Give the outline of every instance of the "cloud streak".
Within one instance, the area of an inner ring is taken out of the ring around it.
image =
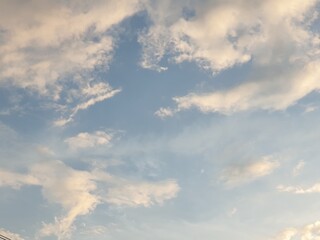
[[[66,112],[67,117],[58,119],[59,120],[54,121],[54,125],[59,126],[63,126],[73,121],[75,116],[78,112],[86,109],[96,104],[97,103],[104,101],[107,99],[111,98],[121,91],[120,89],[113,89],[106,83],[97,83],[90,86],[86,86],[82,88],[80,93],[78,93],[74,96],[72,96],[72,102],[77,102],[77,105],[70,109],[69,108],[68,106],[65,106],[66,110],[67,114]],[[72,104],[67,104],[70,105]]]

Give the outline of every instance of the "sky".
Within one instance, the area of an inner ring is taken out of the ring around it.
[[[214,240],[315,240],[320,239],[320,178],[319,174],[320,110],[320,0],[90,0],[0,0],[0,234],[15,240],[150,240]]]

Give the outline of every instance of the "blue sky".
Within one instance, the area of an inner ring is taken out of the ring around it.
[[[137,240],[217,239],[276,240],[315,240],[320,238],[319,196],[320,192],[319,163],[319,135],[320,73],[319,0],[266,0],[260,1],[238,0],[223,1],[217,0],[184,1],[164,0],[99,0],[85,1],[63,0],[2,0],[0,6],[0,233],[14,240],[48,239]]]

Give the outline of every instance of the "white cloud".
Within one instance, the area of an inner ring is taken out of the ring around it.
[[[91,212],[100,201],[98,196],[93,193],[97,187],[90,172],[75,170],[65,165],[61,162],[56,161],[54,162],[48,162],[41,164],[34,165],[30,170],[30,175],[33,176],[39,180],[39,184],[42,188],[42,192],[44,196],[49,202],[60,204],[66,212],[66,215],[55,219],[55,223],[49,224],[45,224],[39,233],[40,236],[46,236],[55,235],[60,239],[64,239],[69,237],[73,228],[74,228],[73,224],[76,218],[81,215],[85,215]]]
[[[167,180],[155,183],[142,181],[136,182],[129,182],[125,179],[119,178],[97,169],[91,171],[77,170],[70,167],[59,161],[47,161],[45,162],[32,165],[27,173],[22,174],[0,169],[0,187],[9,187],[17,189],[25,185],[33,185],[41,187],[42,194],[46,200],[50,203],[58,204],[62,207],[64,214],[55,218],[54,223],[43,223],[43,227],[38,232],[36,236],[40,238],[54,235],[59,239],[69,239],[76,228],[75,221],[79,216],[87,215],[94,211],[97,205],[104,203],[119,206],[135,207],[140,206],[149,207],[156,204],[162,204],[166,201],[175,197],[180,188],[174,180]]]
[[[320,239],[320,221],[317,221],[313,223],[300,228],[289,228],[285,230],[276,236],[273,240],[292,240],[296,239],[307,240],[316,240]]]
[[[224,170],[221,175],[221,179],[226,185],[231,186],[235,186],[252,181],[270,174],[277,168],[280,166],[280,163],[272,157],[270,156],[266,156],[261,159],[257,161],[249,163],[244,165],[232,166]]]
[[[160,72],[167,70],[167,67],[159,66],[158,62],[159,63],[166,51],[168,46],[168,40],[169,42],[168,36],[165,34],[166,30],[164,27],[155,26],[157,27],[152,27],[147,34],[148,35],[140,36],[139,39],[139,43],[143,46],[144,50],[144,53],[142,57],[140,65],[144,68],[149,69],[151,69]]]
[[[308,225],[304,227],[301,231],[301,239],[306,240],[315,240],[320,239],[320,221],[318,221],[316,222]]]
[[[289,228],[287,229],[286,229],[280,233],[279,232],[278,236],[275,237],[274,240],[291,240],[295,235],[296,237],[297,231],[295,228]]]
[[[320,89],[320,84],[317,80],[320,73],[320,62],[309,62],[306,66],[285,72],[275,76],[271,79],[265,78],[246,83],[232,89],[210,93],[197,94],[193,93],[183,97],[178,97],[174,98],[177,104],[178,110],[189,109],[187,108],[195,107],[204,112],[220,112],[225,114],[252,109],[279,110],[283,110],[294,104],[302,98],[313,91]]]
[[[102,145],[106,145],[109,144],[113,136],[112,134],[102,131],[97,131],[92,133],[84,132],[80,133],[73,137],[68,138],[63,142],[67,143],[70,148],[71,149],[75,150],[83,148],[90,148]]]
[[[18,189],[23,185],[38,185],[39,183],[38,179],[32,176],[24,174],[11,172],[12,171],[8,171],[1,169],[0,170],[0,187],[7,186],[12,187],[10,188]]]
[[[6,0],[1,2],[1,23],[0,27],[2,36],[2,41],[0,46],[1,58],[1,82],[6,81],[10,79],[16,86],[34,88],[44,94],[48,92],[50,87],[59,92],[61,86],[59,81],[70,74],[75,76],[76,73],[91,69],[105,61],[109,61],[110,53],[113,48],[112,37],[106,34],[107,30],[127,17],[135,13],[138,9],[138,1],[116,1],[118,2],[96,0],[86,4],[75,1],[68,1],[67,3],[57,2],[53,2],[48,0],[27,2],[24,4],[17,0],[11,1]]]
[[[172,1],[165,1],[165,4],[157,4],[148,10],[154,24],[147,33],[141,35],[141,42],[145,49],[142,62],[145,67],[156,68],[155,64],[165,56],[178,63],[186,61],[192,61],[213,72],[217,72],[251,61],[251,73],[244,83],[232,88],[203,93],[191,93],[185,96],[173,98],[177,105],[176,111],[195,107],[204,112],[221,112],[226,114],[251,109],[282,110],[292,105],[308,94],[320,88],[317,78],[320,74],[319,63],[319,34],[311,31],[309,26],[315,18],[317,0],[303,0],[285,1],[269,0],[252,2],[242,1],[204,1],[200,4],[187,1],[183,3]],[[184,13],[185,9],[190,9],[189,15]],[[149,64],[144,63],[150,59]]]
[[[23,239],[19,234],[13,233],[7,230],[0,228],[0,236],[3,236],[11,240],[23,240]]]
[[[114,90],[106,83],[100,79],[92,77],[92,71],[99,69],[105,71],[110,63],[116,43],[110,31],[113,27],[140,10],[140,0],[131,0],[108,1],[96,0],[86,3],[72,0],[67,2],[61,1],[40,0],[23,2],[5,0],[0,2],[0,86],[8,85],[33,91],[42,96],[44,101],[53,101],[68,110],[60,120],[56,121],[56,125],[64,125],[73,120],[74,115],[78,112],[115,95],[119,90]]]
[[[255,2],[237,1],[205,1],[193,3],[189,1],[182,2],[176,1],[166,1],[159,3],[152,3],[146,8],[154,24],[147,33],[140,36],[142,44],[145,48],[143,59],[143,66],[154,66],[155,62],[159,62],[166,52],[170,52],[176,62],[189,61],[196,61],[202,66],[215,71],[219,71],[237,64],[245,63],[252,58],[260,63],[264,63],[282,58],[292,54],[291,50],[301,50],[299,45],[309,44],[314,39],[302,24],[308,12],[318,2],[314,0],[302,1],[303,0],[285,1],[268,0]],[[190,9],[189,17],[184,13],[185,9]],[[149,58],[151,62],[149,64],[145,63]],[[286,36],[284,43],[282,36]],[[309,43],[303,43],[306,39]]]
[[[319,35],[308,28],[315,16],[317,0],[290,0],[280,1],[274,0],[250,2],[244,1],[212,1],[206,0],[200,2],[167,0],[159,2],[155,1],[133,0],[107,1],[95,0],[88,3],[84,3],[72,0],[67,2],[33,1],[22,4],[17,0],[4,0],[0,6],[0,85],[9,84],[23,88],[30,89],[50,98],[66,111],[59,120],[55,121],[56,126],[62,126],[72,121],[77,112],[112,97],[120,91],[97,79],[93,79],[90,74],[95,69],[107,68],[110,61],[116,44],[110,30],[125,19],[143,9],[147,11],[152,23],[148,29],[140,34],[139,41],[143,48],[141,66],[162,71],[167,68],[158,64],[167,55],[170,61],[178,63],[192,61],[213,72],[218,72],[239,64],[243,64],[251,60],[254,73],[246,83],[235,88],[203,93],[191,93],[186,96],[176,97],[177,109],[173,110],[162,108],[155,114],[161,117],[167,117],[180,110],[196,107],[205,112],[217,112],[228,113],[255,108],[274,110],[285,109],[312,91],[320,89],[316,77],[319,73]],[[96,92],[92,95],[88,95],[92,90]],[[92,89],[85,92],[86,87]]]
[[[317,183],[310,187],[292,186],[287,186],[281,185],[277,186],[277,190],[281,192],[285,192],[297,194],[301,194],[316,193],[320,193],[320,183]]]
[[[163,119],[168,117],[173,116],[174,112],[175,111],[173,111],[169,108],[161,108],[155,112],[155,115]]]
[[[53,162],[47,162],[32,166],[28,174],[18,174],[10,172],[6,174],[1,174],[2,185],[5,186],[15,187],[23,185],[36,185],[41,186],[43,195],[49,202],[60,204],[66,212],[66,215],[61,217],[55,218],[55,222],[50,224],[44,224],[43,228],[38,233],[40,237],[46,236],[55,235],[60,239],[65,239],[70,237],[71,233],[74,228],[73,224],[76,218],[81,215],[85,215],[91,212],[99,202],[99,197],[91,193],[96,189],[96,185],[93,179],[89,172],[75,170],[63,164],[62,162],[55,161]]]
[[[178,184],[173,180],[166,180],[168,181],[149,183],[127,183],[117,187],[109,189],[106,199],[106,202],[119,206],[136,207],[140,206],[149,207],[156,204],[163,204],[164,201],[174,198],[177,194],[179,190]]]

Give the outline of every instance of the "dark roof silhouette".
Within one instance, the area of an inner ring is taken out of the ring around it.
[[[11,239],[1,234],[0,235],[0,239],[7,240],[11,240]]]

